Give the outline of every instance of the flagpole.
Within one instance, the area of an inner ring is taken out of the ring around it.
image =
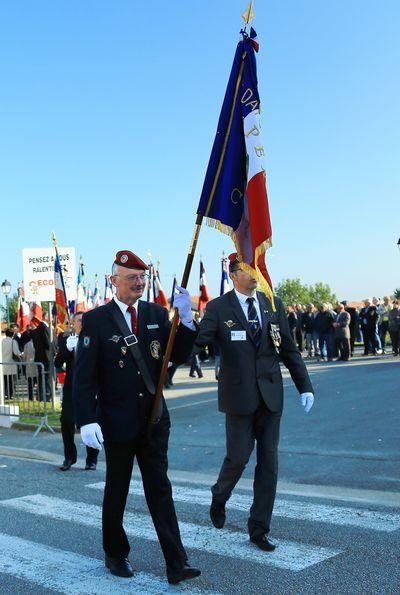
[[[174,315],[171,323],[171,327],[160,374],[156,392],[154,399],[150,417],[150,424],[154,424],[157,423],[157,414],[162,395],[168,368],[168,364],[170,360],[172,352],[179,320],[178,308],[174,308]],[[187,286],[192,266],[197,245],[203,218],[203,214],[198,214],[196,220],[192,237],[188,252],[181,283],[181,287],[186,288]]]

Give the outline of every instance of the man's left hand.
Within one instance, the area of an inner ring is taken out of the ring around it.
[[[313,393],[307,392],[308,393],[304,393],[300,394],[300,397],[301,405],[304,409],[304,412],[307,413],[310,411],[313,405],[314,401],[314,397]]]
[[[193,319],[191,308],[191,302],[189,293],[186,289],[176,285],[176,290],[180,293],[175,293],[173,302],[173,306],[178,309],[180,318],[182,323],[186,324],[190,323]]]

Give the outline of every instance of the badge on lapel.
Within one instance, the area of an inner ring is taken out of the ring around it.
[[[161,345],[159,341],[155,340],[150,343],[150,350],[152,357],[156,359],[160,359],[161,355]]]
[[[90,337],[88,336],[84,336],[83,341],[83,345],[85,348],[89,348],[90,344]]]
[[[126,346],[122,346],[121,349],[121,353],[124,355],[126,355],[127,351],[127,347]]]
[[[118,342],[121,337],[120,335],[114,335],[108,339],[110,340],[108,341],[114,341],[112,342],[118,343]]]
[[[118,362],[121,369],[122,368],[124,367],[124,362],[125,361],[121,360]]]
[[[223,322],[229,327],[227,328],[231,328],[237,324],[234,321],[230,320],[226,321]]]

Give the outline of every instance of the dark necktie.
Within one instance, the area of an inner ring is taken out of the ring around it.
[[[248,297],[246,301],[248,304],[248,321],[250,328],[251,333],[257,347],[258,348],[260,344],[261,340],[261,327],[260,323],[254,303],[255,298]]]
[[[137,335],[137,317],[136,310],[133,306],[129,306],[127,309],[131,316],[131,320],[132,332],[133,334]]]

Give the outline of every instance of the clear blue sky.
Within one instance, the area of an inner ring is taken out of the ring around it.
[[[1,224],[0,281],[7,277],[15,288],[22,275],[21,248],[50,245],[50,232],[55,229],[60,245],[73,246],[84,258],[89,279],[109,271],[116,250],[128,247],[145,258],[148,250],[161,259],[161,279],[168,294],[174,272],[181,276],[210,151],[247,0],[159,1],[134,2],[126,0],[8,1],[2,3],[0,30],[0,172]],[[321,281],[330,284],[340,298],[358,299],[371,294],[384,295],[400,285],[400,254],[395,246],[400,233],[399,166],[400,123],[399,119],[400,7],[398,0],[373,1],[369,0],[286,0],[255,0],[255,23],[261,46],[258,63],[269,193],[274,243],[267,260],[274,285],[284,277],[300,277],[306,284]],[[211,294],[219,292],[221,251],[232,251],[231,239],[204,225],[197,252],[204,258]],[[196,294],[198,282],[198,257],[188,288]]]

